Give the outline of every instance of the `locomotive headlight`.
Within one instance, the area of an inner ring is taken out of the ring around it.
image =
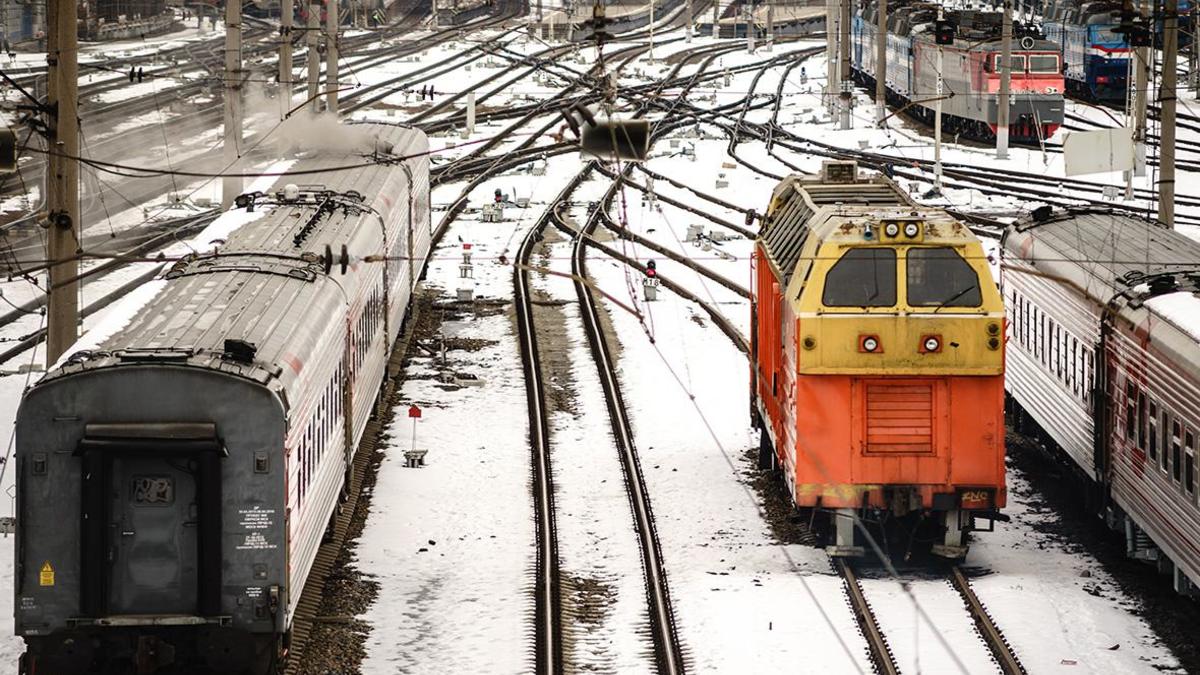
[[[904,228],[904,233],[906,237],[913,238],[917,236],[919,232],[919,227],[917,223],[913,223],[907,223]]]
[[[1000,341],[998,337],[992,337],[988,339],[988,345],[989,349],[994,350],[998,350],[1000,346]]]
[[[894,238],[899,235],[899,224],[892,222],[886,224],[885,228],[885,232],[886,236]]]
[[[816,343],[815,337],[811,336],[805,336],[802,342],[804,349],[811,351],[811,350],[815,349]]]
[[[940,340],[935,336],[928,336],[924,338],[923,345],[924,351],[928,353],[940,351]]]
[[[877,338],[873,336],[867,336],[862,339],[861,346],[864,351],[872,353],[877,351],[879,347],[879,342]]]
[[[988,334],[992,336],[997,336],[1000,331],[1000,327],[999,323],[995,322],[989,322],[986,329]]]

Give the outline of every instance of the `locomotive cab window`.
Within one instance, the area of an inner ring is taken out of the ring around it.
[[[907,251],[907,302],[913,306],[956,307],[977,307],[983,304],[978,274],[955,249],[947,247],[914,248]]]
[[[1060,72],[1059,59],[1057,55],[1045,54],[1033,54],[1028,56],[1029,66],[1029,72],[1039,74],[1055,74]]]
[[[1010,64],[1012,73],[1025,73],[1025,55],[1010,55]],[[998,73],[1002,73],[1002,55],[998,54],[994,58],[994,72]]]
[[[846,251],[827,273],[821,301],[826,307],[888,307],[896,305],[896,255],[894,249],[856,247]]]

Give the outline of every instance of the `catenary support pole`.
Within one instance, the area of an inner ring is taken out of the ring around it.
[[[826,51],[827,67],[824,103],[830,115],[831,121],[835,119],[837,108],[837,92],[838,82],[837,73],[838,61],[837,57],[838,41],[838,23],[837,0],[826,0]]]
[[[775,0],[766,0],[767,9],[766,12],[766,49],[773,52],[774,34],[774,12]]]
[[[1009,142],[1009,128],[1010,108],[1012,35],[1013,31],[1012,20],[1012,9],[1010,3],[1005,1],[1002,8],[1001,61],[1000,80],[998,98],[996,155],[997,159],[1004,159],[1008,158]]]
[[[241,3],[233,0],[227,2],[226,15],[224,90],[224,136],[223,159],[226,172],[234,173],[238,171],[237,161],[239,156],[242,138],[242,115],[241,22]],[[222,206],[227,209],[233,204],[233,200],[241,193],[242,181],[239,176],[225,176],[222,180]]]
[[[319,77],[320,67],[319,44],[320,28],[319,19],[321,6],[317,4],[310,4],[308,13],[306,31],[307,67],[307,91],[310,108],[313,113],[319,112]]]
[[[1158,221],[1174,229],[1174,203],[1175,199],[1177,86],[1178,20],[1178,2],[1174,0],[1164,0],[1163,21],[1163,61],[1159,94],[1160,116],[1160,148],[1158,184]]]
[[[79,152],[77,34],[77,3],[73,0],[49,0],[47,31],[47,104],[50,109],[47,140],[50,150],[46,180],[48,218],[47,257],[56,263],[49,268],[48,331],[46,357],[49,367],[77,340],[79,313],[79,264],[76,258],[82,226],[79,207]]]
[[[935,153],[935,171],[933,192],[937,195],[941,195],[943,184],[943,168],[941,159],[942,143],[942,115],[944,88],[943,70],[944,64],[944,48],[940,43],[937,47],[936,64],[935,117],[934,121]],[[938,21],[943,20],[943,11],[939,5],[938,14]]]
[[[720,38],[719,24],[720,14],[720,0],[714,0],[713,5],[713,14],[712,37],[715,38]]]
[[[340,22],[340,12],[338,0],[328,0],[326,26],[326,112],[338,113],[338,95],[339,73],[337,35]]]
[[[878,0],[878,9],[875,40],[876,53],[875,76],[876,122],[882,126],[887,113],[886,108],[887,45],[887,26],[888,0]]]
[[[841,129],[846,130],[851,129],[851,117],[853,86],[851,75],[850,27],[851,21],[851,0],[840,0],[840,18],[838,27],[840,92],[839,97],[841,104]]]
[[[285,108],[291,110],[291,101],[293,73],[293,56],[292,39],[294,16],[294,0],[281,0],[280,9],[280,31],[279,72],[278,77],[280,88],[280,99],[286,102]]]
[[[694,16],[692,0],[686,0],[686,13],[685,36],[685,42],[689,43],[692,41],[694,24]]]

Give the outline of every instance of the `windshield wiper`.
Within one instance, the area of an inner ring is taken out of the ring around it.
[[[936,314],[941,309],[949,305],[949,303],[953,302],[976,288],[975,286],[969,286],[963,288],[959,291],[939,304],[932,313]]]

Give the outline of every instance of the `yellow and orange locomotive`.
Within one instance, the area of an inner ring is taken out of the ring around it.
[[[854,529],[854,520],[897,525],[882,533],[907,532],[909,545],[931,530],[933,554],[960,559],[967,551],[965,536],[981,519],[995,520],[1005,502],[1003,387],[1004,359],[1004,308],[979,241],[966,226],[941,209],[918,206],[887,177],[864,178],[854,162],[826,162],[819,177],[787,177],[775,190],[755,250],[752,409],[762,437],[761,464],[781,469],[796,506],[832,516],[831,553],[850,556],[863,552]]]

